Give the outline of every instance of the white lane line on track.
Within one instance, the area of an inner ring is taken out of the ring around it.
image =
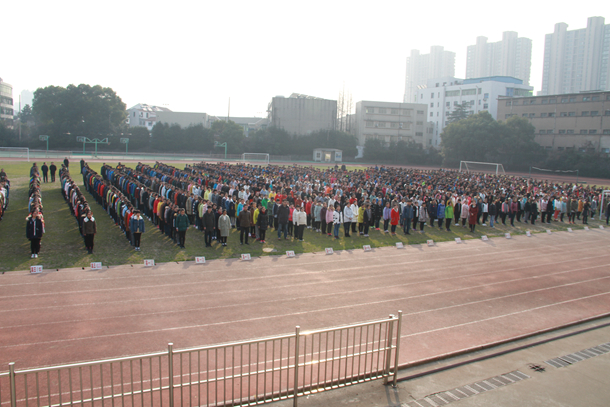
[[[50,296],[74,294],[102,292],[137,289],[141,290],[150,288],[154,289],[159,288],[183,286],[192,286],[195,282],[190,281],[186,282],[171,283],[156,285],[117,287],[106,288],[93,290],[74,290],[74,291],[31,293],[12,295],[2,295],[3,299],[38,296]],[[377,264],[375,265],[362,265],[354,267],[289,274],[284,273],[275,275],[233,278],[221,280],[201,281],[200,284],[240,282],[252,280],[263,280],[275,278],[292,278],[299,275],[326,274],[330,272],[351,271],[360,269],[367,270],[376,267],[388,268],[388,264]],[[489,257],[490,253],[478,253],[476,254],[466,254],[462,256],[457,256],[444,259],[434,258],[414,261],[408,258],[403,263],[397,263],[391,266],[409,265],[408,266],[430,262],[434,263],[435,267],[439,267],[439,262],[443,260],[452,261],[463,259],[471,259],[475,257]],[[569,243],[564,245],[550,245],[548,249],[560,251],[564,253],[559,246],[566,246],[573,248],[576,243]],[[507,255],[517,253],[523,253],[523,250],[511,250],[509,251],[503,251],[501,255]],[[539,250],[539,247],[533,248],[529,244],[524,251],[535,250]],[[584,242],[580,244],[585,244],[587,249],[592,250],[592,247]],[[404,258],[404,255],[399,256]],[[547,252],[546,255],[551,254]]]
[[[290,313],[258,317],[229,321],[221,321],[213,323],[202,324],[174,327],[170,327],[152,330],[148,330],[133,332],[125,332],[119,333],[76,338],[72,338],[12,345],[0,345],[0,348],[9,348],[23,346],[30,346],[62,342],[67,342],[105,338],[146,334],[191,329],[199,329],[205,327],[216,326],[257,321],[268,319],[272,319],[314,313],[333,311],[341,309],[360,307],[393,302],[420,297],[434,295],[436,294],[424,294],[419,296],[414,296],[398,299],[390,299],[370,302],[357,304],[349,304],[336,307],[332,307],[315,310],[309,310]],[[566,301],[562,301],[554,304],[561,304],[582,299],[592,298],[597,296],[610,294],[610,291],[598,294]],[[573,282],[558,286],[533,290],[534,292],[544,290],[548,290],[578,284],[582,282]],[[479,320],[477,321],[481,322],[503,317],[503,315]],[[460,324],[451,327],[456,327],[478,322],[476,321],[471,321],[468,323]],[[594,267],[584,268],[587,269],[601,267],[607,268],[609,265],[599,265]],[[438,330],[449,329],[450,327],[445,327],[425,332],[434,332]],[[527,311],[527,310],[506,314],[504,316],[516,314]],[[540,306],[528,310],[534,310],[546,307],[547,306]],[[513,295],[520,295],[529,294],[528,292],[522,292]],[[592,280],[598,280],[610,278],[607,276]],[[490,302],[496,298],[491,298]],[[458,288],[456,291],[463,290]],[[414,334],[406,336],[414,336]]]
[[[369,286],[365,289],[345,291],[341,293],[336,292],[318,295],[323,296],[341,294],[346,294],[367,291],[374,289],[387,289],[403,287],[411,285],[422,284],[433,282],[448,281],[456,279],[460,280],[471,277],[510,272],[529,268],[529,266],[523,266],[521,267],[461,275],[453,275],[447,278],[436,278],[420,281],[391,285],[385,285],[378,287],[373,287]],[[46,309],[54,308],[79,307],[97,305],[105,305],[132,302],[153,301],[190,297],[198,297],[202,295],[201,291],[194,294],[188,295],[182,293],[174,295],[161,297],[137,298],[128,300],[110,301],[91,303],[67,304],[62,304],[54,306],[46,305]],[[281,298],[268,301],[256,301],[249,303],[232,304],[200,309],[218,309],[223,307],[253,305],[281,301],[290,300]],[[351,276],[344,279],[336,279],[332,281],[325,281],[324,284],[335,283],[339,283],[345,281],[350,281],[372,279],[378,279],[378,275],[364,275],[366,276],[356,277]],[[274,287],[278,290],[294,287],[302,288],[307,285],[318,285],[321,283],[316,281],[309,283],[299,283]],[[398,272],[392,274],[402,277],[414,274],[427,272],[431,270],[436,271],[436,267],[429,269],[420,269],[410,272]],[[19,311],[39,310],[39,306],[30,308],[14,309],[6,309],[0,310],[0,315],[3,313],[13,313]],[[243,289],[238,289],[221,292],[217,291],[213,294],[222,296],[233,293],[242,293]],[[589,256],[588,259],[597,259],[610,256],[610,253],[597,256]],[[556,265],[557,261],[548,263],[537,263],[538,268],[549,265]],[[569,253],[572,255],[584,251],[596,250],[596,248],[589,248],[578,251]],[[561,264],[582,260],[577,257],[576,259],[565,260]],[[258,289],[252,289],[249,291],[267,291],[266,286]],[[452,267],[462,269],[463,265],[457,264]],[[484,260],[482,263],[475,263],[471,265],[485,264],[488,260]],[[311,298],[318,297],[309,295],[303,298]],[[442,272],[449,271],[445,267]],[[513,262],[513,259],[507,259],[507,261]]]

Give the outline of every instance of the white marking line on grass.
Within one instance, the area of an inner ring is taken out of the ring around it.
[[[163,328],[154,330],[148,330],[133,332],[126,332],[77,338],[71,338],[12,345],[0,345],[0,348],[8,348],[22,346],[38,346],[43,344],[84,340],[155,333],[191,329],[197,329],[206,327],[257,321],[268,319],[281,318],[312,313],[324,312],[356,307],[368,307],[374,304],[379,304],[400,301],[398,300],[412,299],[458,291],[479,287],[467,287],[438,293],[428,293],[404,298],[383,300],[357,304],[350,304],[336,307],[332,307],[315,310],[309,310],[284,314],[257,317],[230,321],[221,321],[212,323]],[[580,281],[568,283],[562,285],[533,290],[532,292],[536,292],[585,283],[589,281]],[[605,292],[596,295],[574,299],[557,303],[557,304],[609,294],[610,292]],[[507,295],[507,297],[529,294],[529,292],[521,292]],[[588,269],[600,267],[606,268],[610,265],[605,264],[582,269]],[[610,279],[610,275],[590,280],[591,281],[606,279]],[[502,317],[498,316],[470,322],[484,321]],[[492,301],[500,297],[493,297],[479,302]],[[448,327],[427,331],[432,332],[439,330],[452,328]],[[457,304],[447,308],[459,307],[463,304]],[[496,285],[501,283],[491,283],[482,286]],[[454,325],[456,327],[469,324],[468,323]],[[517,314],[526,310],[503,315]],[[568,270],[557,274],[572,272],[572,270]],[[530,310],[532,310],[545,307],[537,307]],[[417,334],[407,335],[408,336],[414,336]],[[541,278],[538,276],[530,278]]]

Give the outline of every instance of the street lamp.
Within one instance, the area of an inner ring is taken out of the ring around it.
[[[216,141],[214,143],[214,147],[223,147],[224,145],[225,151],[225,161],[227,158],[227,143],[220,143]]]
[[[45,157],[48,157],[48,142],[49,136],[47,135],[40,135],[39,138],[39,140],[44,141],[46,141],[46,152]]]
[[[122,143],[126,145],[126,156],[128,152],[128,150],[129,138],[120,138],[120,143]]]

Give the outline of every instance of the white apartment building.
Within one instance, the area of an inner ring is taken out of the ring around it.
[[[495,76],[508,76],[517,78],[523,80],[524,85],[529,85],[531,64],[532,40],[528,38],[518,37],[518,32],[507,31],[502,34],[502,40],[497,42],[489,43],[488,38],[483,36],[477,37],[476,44],[467,47],[467,57],[466,78],[477,78]]]
[[[498,101],[499,96],[531,96],[534,87],[524,85],[521,79],[509,77],[495,76],[497,77],[473,78],[464,80],[455,78],[441,78],[428,80],[427,86],[418,89],[420,103],[425,103],[428,111],[427,120],[433,123],[431,145],[436,148],[440,146],[442,130],[448,125],[449,114],[459,105],[466,101],[470,107],[469,114],[475,114],[482,111],[488,111],[497,121]]]
[[[542,89],[537,95],[552,95],[574,93],[585,91],[610,90],[610,63],[609,59],[610,47],[610,24],[606,25],[604,17],[589,17],[586,28],[568,31],[567,23],[556,23],[554,32],[545,36]]]
[[[419,103],[401,103],[370,101],[361,101],[356,103],[354,130],[360,146],[364,146],[367,139],[378,139],[387,144],[400,141],[420,143],[424,149],[432,146],[432,127],[426,122],[427,112],[427,106]]]
[[[12,128],[13,126],[14,109],[13,108],[13,98],[12,94],[13,90],[12,85],[5,82],[0,77],[0,119],[8,128]]]
[[[406,73],[405,92],[403,100],[404,103],[411,103],[418,102],[417,86],[426,85],[428,79],[443,77],[451,77],[455,75],[455,52],[445,51],[442,46],[432,46],[429,54],[420,54],[419,50],[411,50],[411,53],[406,62]]]
[[[127,120],[127,124],[131,127],[145,127],[151,132],[153,128],[157,121],[157,112],[171,112],[167,108],[149,105],[140,103],[127,110],[128,115]]]

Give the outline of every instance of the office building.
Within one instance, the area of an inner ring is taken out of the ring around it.
[[[153,106],[145,104],[140,103],[127,110],[128,115],[127,120],[127,124],[131,127],[146,127],[150,132],[156,123],[157,119],[157,112],[172,112],[168,109],[163,107]]]
[[[532,40],[527,38],[519,37],[517,32],[508,31],[503,33],[501,41],[490,43],[487,37],[478,37],[475,45],[468,46],[467,51],[466,79],[496,76],[507,76],[521,79],[525,85],[529,85],[531,62]]]
[[[498,97],[502,96],[531,96],[534,87],[525,85],[522,80],[510,77],[496,76],[497,77],[472,78],[464,80],[450,77],[429,80],[426,86],[419,89],[419,100],[427,106],[428,110],[427,120],[433,124],[432,146],[439,148],[442,130],[448,125],[449,117],[456,107],[465,103],[469,108],[469,114],[475,114],[486,110],[497,120]]]
[[[432,128],[426,120],[428,110],[426,105],[417,103],[401,103],[370,101],[361,101],[356,103],[355,123],[354,127],[359,146],[364,146],[367,140],[372,139],[380,140],[387,145],[393,142],[401,141],[418,143],[424,148],[432,147]]]
[[[569,31],[567,23],[557,23],[553,33],[545,35],[545,41],[542,88],[538,95],[554,95],[599,90],[610,90],[610,65],[609,61],[610,45],[610,25],[605,25],[604,17],[589,17],[586,28]]]
[[[13,102],[13,97],[12,95],[13,89],[11,85],[5,82],[0,77],[0,121],[4,123],[6,127],[12,128],[13,126],[14,115]]]
[[[544,96],[505,98],[500,98],[498,102],[498,120],[505,120],[513,116],[527,118],[537,130],[535,140],[546,149],[560,151],[571,149],[575,149],[586,152],[610,153],[610,91],[604,92],[586,92]]]
[[[429,54],[423,54],[422,56],[418,50],[411,50],[411,55],[407,57],[405,91],[403,102],[408,103],[413,103],[418,102],[417,93],[418,86],[426,84],[429,79],[443,77],[451,77],[455,75],[455,52],[445,51],[442,46],[432,46]]]
[[[277,96],[272,99],[268,106],[268,121],[270,126],[286,130],[289,133],[295,135],[307,135],[320,130],[335,130],[336,126],[337,110],[337,101],[324,99],[316,97],[294,93],[289,97]]]

